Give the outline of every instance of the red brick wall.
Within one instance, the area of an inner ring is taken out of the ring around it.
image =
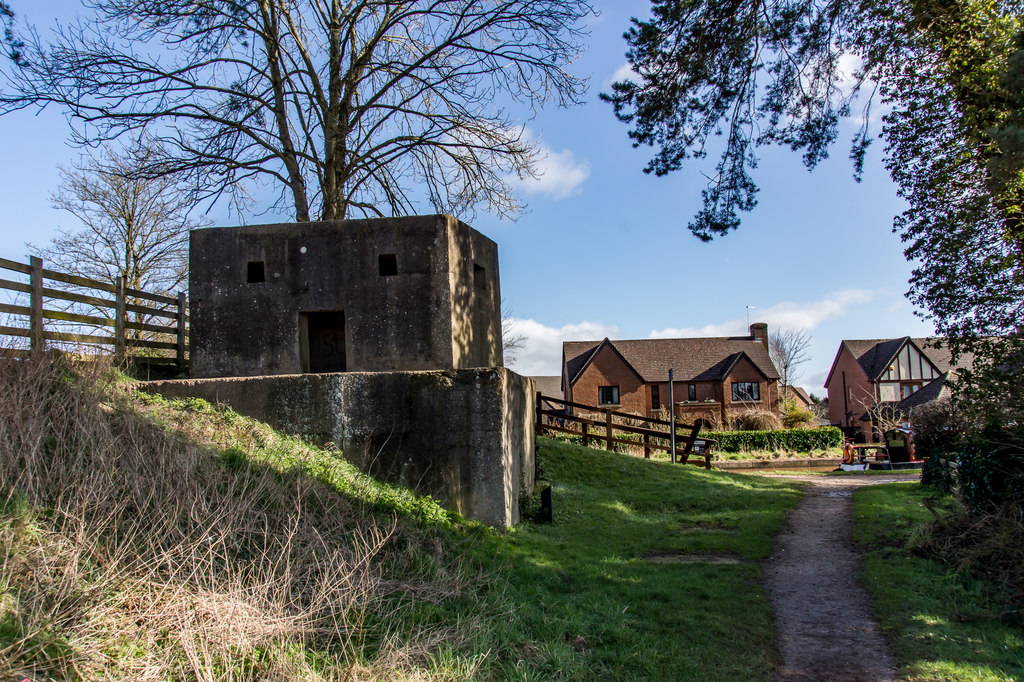
[[[599,406],[598,387],[603,386],[619,386],[620,404],[613,409],[646,416],[650,402],[650,391],[635,373],[614,350],[606,346],[599,351],[573,386],[571,401]],[[667,402],[667,396],[662,399]]]
[[[687,421],[699,418],[715,421],[721,419],[721,402],[722,388],[720,382],[701,382],[675,381],[674,386],[674,399],[677,406],[677,417]],[[668,381],[660,384],[661,405],[666,408],[669,404]],[[688,388],[691,383],[695,385],[697,400],[690,402]],[[650,416],[655,417],[660,416],[651,408]]]
[[[757,367],[746,358],[742,357],[726,378],[722,385],[722,391],[724,407],[726,418],[753,409],[760,409],[770,411],[778,411],[778,381],[773,379],[766,379]],[[759,384],[759,401],[732,401],[732,386],[733,382],[755,382]]]
[[[871,434],[870,424],[858,420],[874,402],[873,395],[873,386],[857,361],[844,345],[839,353],[833,369],[830,382],[826,387],[828,394],[831,423],[843,426],[859,426],[869,438]]]

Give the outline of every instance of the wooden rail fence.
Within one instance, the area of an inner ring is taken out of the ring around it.
[[[0,326],[0,337],[6,337],[9,346],[2,351],[8,357],[25,357],[42,352],[50,342],[110,346],[116,362],[135,360],[151,365],[174,365],[180,371],[185,371],[187,360],[187,300],[183,292],[174,297],[151,293],[127,287],[124,277],[111,283],[45,269],[41,259],[32,256],[29,265],[0,258],[0,269],[28,276],[28,282],[0,278],[0,289],[27,295],[28,305],[20,305],[24,300],[0,304],[0,314],[9,315],[11,323],[22,319],[24,324]],[[50,308],[45,304],[48,299],[113,311],[111,316],[93,315]],[[69,291],[51,285],[47,282],[73,286],[81,291]],[[135,321],[129,319],[129,312],[138,315]],[[158,322],[166,320],[167,324],[154,324],[154,317]],[[65,331],[54,330],[52,322]]]
[[[538,435],[547,432],[568,434],[581,437],[583,445],[589,447],[591,442],[610,451],[617,444],[642,448],[645,458],[649,458],[653,450],[670,452],[671,425],[669,421],[643,417],[596,406],[587,405],[545,396],[538,391],[536,409],[536,428]],[[710,470],[712,452],[716,440],[699,438],[700,423],[689,425],[676,422],[677,455],[679,463],[688,463],[691,456],[703,458],[703,462],[698,465]],[[647,425],[643,426],[615,422],[615,417]],[[602,416],[594,418],[572,413],[572,410],[581,410],[587,413]],[[639,439],[617,437],[615,432],[638,435]]]

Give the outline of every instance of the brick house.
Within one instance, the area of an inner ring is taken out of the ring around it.
[[[668,371],[674,369],[674,395],[677,417],[686,422],[702,422],[706,428],[725,423],[729,417],[753,409],[776,410],[778,401],[778,373],[769,356],[766,324],[759,323],[750,325],[750,336],[709,338],[579,341],[563,343],[562,386],[566,401],[612,408],[646,417],[657,417],[669,404]]]
[[[898,414],[909,415],[912,409],[948,393],[947,383],[951,373],[970,361],[962,357],[960,363],[953,363],[948,348],[939,346],[941,339],[901,337],[892,339],[852,340],[842,341],[825,383],[827,389],[831,423],[842,427],[859,430],[858,440],[874,440],[878,437],[874,432],[870,411],[883,407]]]

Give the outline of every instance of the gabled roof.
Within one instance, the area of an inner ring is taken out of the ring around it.
[[[798,386],[792,385],[788,387],[790,391],[797,395],[804,404],[809,405],[813,404],[809,396],[804,389]]]
[[[644,377],[620,351],[615,344],[620,342],[613,343],[606,337],[594,347],[582,354],[587,357],[582,363],[578,365],[578,369],[575,373],[569,372],[570,383],[575,383],[576,379],[580,376],[599,354],[602,349],[607,348],[616,354],[623,362],[641,381],[645,381]],[[563,353],[565,353],[564,344],[563,345]]]
[[[927,384],[897,404],[896,409],[902,414],[908,414],[915,408],[947,395],[951,392],[947,383],[951,373],[947,372]]]
[[[534,379],[536,390],[546,396],[556,398],[560,400],[564,398],[561,386],[561,376],[532,376],[528,378]]]
[[[886,402],[881,405],[883,410],[887,410],[887,414],[894,415],[911,416],[914,409],[935,400],[950,395],[950,390],[948,382],[952,372],[946,372],[930,382],[909,396],[897,402]],[[870,421],[871,417],[866,411],[860,418],[861,421]]]
[[[843,347],[848,349],[865,373],[870,381],[877,381],[887,370],[905,344],[912,343],[935,367],[940,374],[970,364],[970,358],[966,356],[960,358],[958,363],[953,362],[947,345],[942,337],[921,337],[915,338],[906,336],[890,339],[843,340],[826,380],[826,387],[830,381]]]
[[[563,342],[563,351],[566,373],[570,383],[574,383],[602,345],[609,344],[645,382],[663,382],[668,380],[668,370],[673,368],[676,381],[715,381],[723,379],[744,356],[768,379],[778,379],[779,375],[768,354],[767,347],[759,340],[755,341],[748,336],[670,339],[615,340]]]

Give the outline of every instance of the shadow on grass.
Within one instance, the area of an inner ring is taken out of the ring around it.
[[[231,472],[222,485],[238,485],[243,493],[248,479],[275,478],[281,491],[301,490],[305,512],[315,519],[341,513],[358,523],[396,518],[398,526],[374,561],[383,578],[374,610],[367,612],[359,657],[370,661],[385,642],[429,631],[448,634],[423,646],[414,664],[429,670],[474,669],[482,678],[551,679],[646,679],[765,680],[779,666],[770,604],[761,584],[760,560],[771,554],[772,537],[800,496],[798,484],[661,463],[539,439],[538,456],[554,489],[555,524],[524,524],[503,535],[444,510],[432,500],[363,476],[337,454],[313,448],[273,432],[269,427],[197,401],[170,402],[147,398],[154,422]],[[738,565],[662,563],[643,559],[650,552],[728,555],[743,559]],[[274,495],[258,502],[272,507],[293,504],[286,495]]]
[[[556,631],[588,650],[595,675],[611,679],[767,679],[778,662],[770,606],[761,584],[760,560],[770,555],[773,535],[782,525],[786,512],[800,500],[799,486],[791,482],[750,478],[589,449],[540,438],[538,455],[554,490],[555,523],[551,526],[526,524],[495,541],[496,556],[505,562],[519,601],[536,605],[524,615],[524,633]],[[650,552],[740,556],[745,561],[737,565],[660,563],[643,559]],[[728,532],[707,532],[706,527],[728,528]]]
[[[935,498],[938,493],[914,483],[898,483],[861,489],[855,493],[856,539],[866,550],[863,580],[873,595],[875,611],[896,655],[903,676],[909,680],[987,681],[1021,679],[1024,674],[1024,630],[1001,621],[1004,598],[984,585],[936,561],[912,553],[915,538],[933,518],[921,501],[925,498]],[[933,505],[951,504],[951,499],[932,500]]]

